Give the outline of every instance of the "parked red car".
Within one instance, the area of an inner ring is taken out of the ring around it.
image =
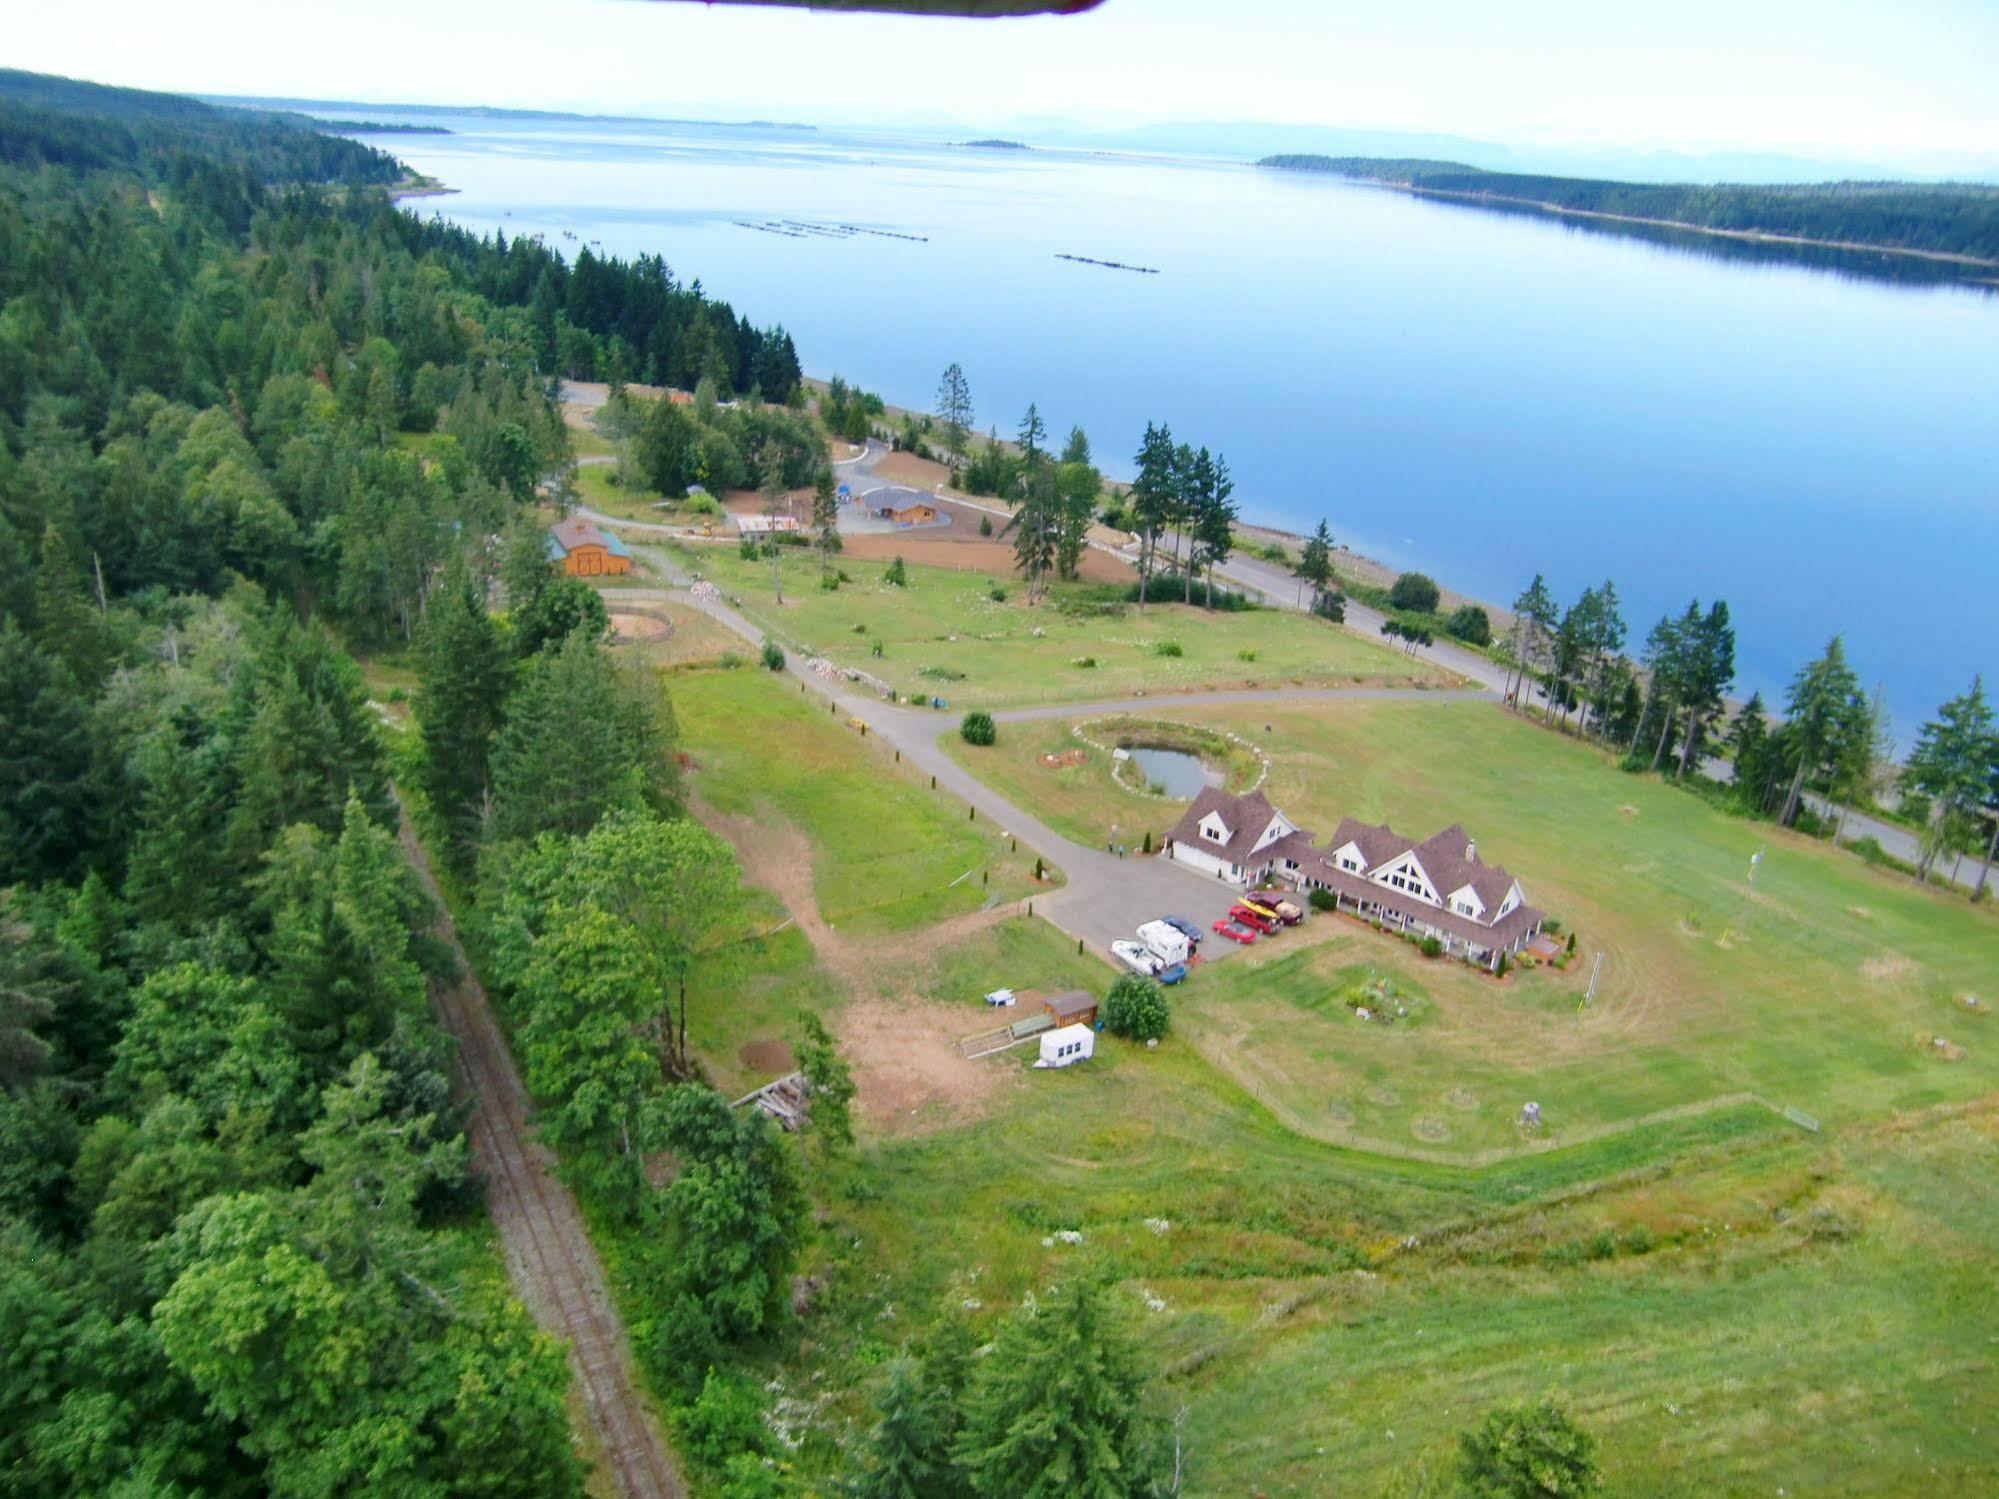
[[[1256,933],[1248,928],[1226,918],[1215,920],[1212,926],[1213,932],[1245,945],[1252,943],[1256,940]]]
[[[1244,904],[1239,903],[1231,907],[1228,914],[1234,921],[1248,927],[1264,935],[1270,935],[1278,929],[1278,924],[1275,920],[1260,914],[1252,908]]]

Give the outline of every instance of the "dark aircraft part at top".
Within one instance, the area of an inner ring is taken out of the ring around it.
[[[784,5],[818,10],[921,14],[967,17],[989,17],[1077,13],[1095,8],[1102,0],[693,0],[705,4]]]

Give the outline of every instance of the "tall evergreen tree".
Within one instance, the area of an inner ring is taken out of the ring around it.
[[[1332,552],[1333,539],[1326,520],[1322,518],[1304,544],[1295,574],[1312,587],[1312,610],[1316,613],[1321,599],[1333,579]]]
[[[1030,404],[1017,436],[1020,455],[1012,515],[1003,531],[1012,537],[1016,563],[1027,582],[1029,603],[1038,601],[1044,589],[1046,577],[1057,561],[1060,529],[1059,503],[1053,468],[1043,447],[1047,432],[1035,405]]]
[[[1175,502],[1175,450],[1169,427],[1148,422],[1137,458],[1137,474],[1130,487],[1128,505],[1140,543],[1139,571],[1141,607],[1147,602],[1149,583],[1156,564],[1159,541],[1173,520]]]
[[[955,463],[963,463],[967,440],[974,416],[969,384],[961,365],[954,361],[946,369],[941,377],[937,400],[936,415],[941,425],[944,444]]]
[[[613,807],[648,807],[664,813],[678,806],[679,775],[672,753],[674,734],[671,707],[656,679],[628,672],[579,631],[558,648],[540,653],[509,701],[506,722],[493,745],[490,760],[494,808],[489,825],[491,836],[502,840],[531,837],[542,831],[583,834]]]
[[[431,598],[418,634],[420,687],[413,707],[424,745],[423,782],[426,794],[461,853],[475,845],[490,789],[489,749],[501,725],[512,675],[506,648],[462,559],[455,561]]]
[[[1931,814],[1919,849],[1918,876],[1928,878],[1940,854],[1969,838],[1973,814],[1984,798],[1991,774],[1994,718],[1980,678],[1975,675],[1967,691],[1940,704],[1936,717],[1923,725],[1901,777],[1903,788],[1928,798]]]
[[[1513,602],[1514,623],[1509,637],[1516,670],[1505,694],[1516,708],[1527,677],[1542,669],[1552,644],[1558,608],[1543,575],[1537,573],[1529,587]]]
[[[1844,755],[1850,754],[1853,737],[1867,732],[1866,709],[1857,678],[1846,658],[1841,637],[1833,636],[1822,655],[1802,668],[1794,679],[1788,696],[1785,741],[1787,760],[1793,776],[1779,819],[1783,826],[1795,824],[1807,782],[1832,770]]]
[[[1079,1278],[1057,1287],[1036,1304],[1022,1309],[1001,1330],[967,1393],[964,1424],[957,1446],[957,1461],[973,1493],[992,1499],[1122,1499],[1151,1492],[1157,1466],[1154,1426],[1146,1407],[1147,1379],[1133,1342],[1115,1322],[1103,1291]]]

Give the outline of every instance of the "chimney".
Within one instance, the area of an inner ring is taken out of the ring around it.
[[[1477,862],[1477,853],[1475,840],[1467,839],[1464,856],[1467,862]]]

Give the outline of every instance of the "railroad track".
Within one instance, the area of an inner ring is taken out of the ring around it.
[[[584,1407],[619,1493],[630,1499],[680,1499],[685,1490],[672,1456],[637,1386],[629,1344],[574,1197],[553,1174],[554,1158],[529,1132],[530,1101],[481,986],[466,960],[422,848],[405,814],[401,835],[405,851],[440,911],[436,932],[458,958],[464,977],[456,986],[434,988],[435,1008],[458,1042],[458,1078],[472,1106],[468,1132],[472,1161],[487,1185],[488,1203],[516,1289],[541,1326],[565,1342]]]

